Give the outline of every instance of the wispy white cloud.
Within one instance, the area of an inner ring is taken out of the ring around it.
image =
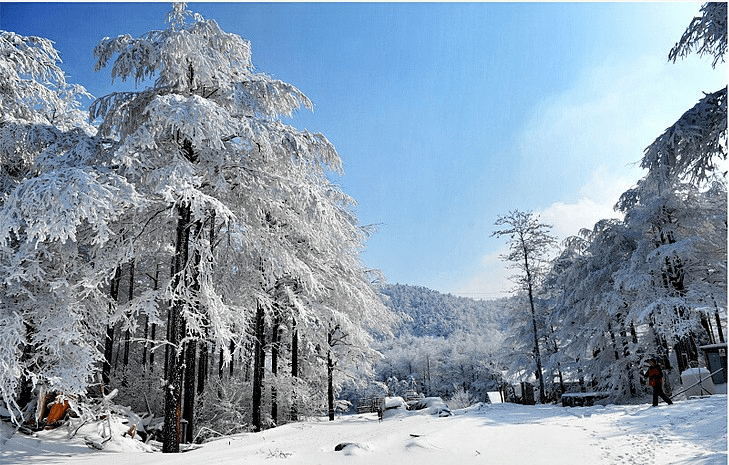
[[[726,84],[725,75],[705,73],[707,64],[699,60],[688,60],[679,66],[667,64],[659,58],[642,58],[632,62],[608,59],[585,72],[569,90],[537,102],[521,133],[520,151],[523,188],[539,189],[548,203],[531,207],[544,223],[553,224],[553,232],[560,240],[578,233],[581,228],[590,228],[601,219],[621,217],[613,209],[621,194],[637,182],[644,174],[637,164],[647,146],[701,97],[701,90],[712,90]],[[487,299],[505,296],[513,286],[508,277],[513,273],[499,257],[506,251],[505,247],[481,257],[478,270],[456,287],[454,293]],[[550,200],[549,192],[558,191],[568,193],[567,198],[558,201]]]
[[[560,241],[579,232],[583,228],[591,228],[598,220],[613,218],[619,218],[623,216],[614,210],[614,206],[617,202],[621,194],[631,187],[638,178],[618,177],[610,173],[604,166],[600,166],[597,170],[593,172],[591,180],[580,189],[580,198],[574,202],[555,202],[544,209],[534,212],[540,216],[541,221],[553,226],[552,232]]]
[[[524,180],[521,188],[538,191],[547,202],[556,201],[555,195],[559,195],[562,202],[577,202],[585,187],[589,193],[591,177],[602,169],[604,182],[612,182],[608,176],[618,179],[633,177],[633,183],[642,176],[635,164],[642,158],[643,150],[684,112],[700,99],[704,90],[715,90],[726,84],[725,75],[706,72],[707,64],[699,60],[690,60],[680,66],[667,63],[662,57],[638,57],[631,61],[609,58],[582,73],[572,86],[560,94],[549,96],[536,103],[519,136],[520,178]],[[543,204],[533,208],[545,208]]]
[[[503,246],[502,248],[484,256],[480,260],[478,271],[471,276],[467,281],[457,286],[453,292],[454,294],[477,299],[490,300],[508,296],[514,284],[508,278],[513,274],[513,270],[508,269],[506,265],[500,257],[508,251],[508,246]]]
[[[635,179],[613,177],[604,167],[599,167],[592,175],[590,181],[582,187],[580,198],[575,202],[555,202],[544,209],[533,212],[539,216],[541,222],[552,225],[552,233],[557,237],[559,242],[568,237],[577,234],[581,228],[590,228],[600,219],[620,218],[621,214],[612,209],[620,195],[635,183]],[[482,299],[492,299],[507,296],[514,284],[508,279],[515,271],[507,269],[507,265],[500,257],[508,251],[508,247],[505,245],[499,249],[481,257],[478,271],[456,289],[455,294]]]

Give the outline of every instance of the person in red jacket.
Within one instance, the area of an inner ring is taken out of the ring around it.
[[[658,397],[662,398],[666,403],[670,405],[673,403],[669,397],[663,392],[663,372],[656,359],[652,358],[647,361],[650,365],[648,371],[643,375],[648,378],[648,383],[653,389],[653,405],[654,407],[658,406]]]

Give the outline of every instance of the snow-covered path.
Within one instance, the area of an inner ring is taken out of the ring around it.
[[[591,464],[618,465],[645,464],[727,465],[727,396],[717,395],[709,398],[689,400],[653,408],[647,405],[568,408],[552,405],[523,406],[511,404],[486,405],[460,412],[455,416],[442,418],[422,412],[389,412],[380,424],[374,414],[344,416],[333,422],[313,421],[287,425],[257,434],[243,434],[211,442],[198,449],[181,454],[170,454],[135,452],[123,440],[113,441],[101,452],[87,448],[78,436],[69,442],[67,428],[41,433],[36,439],[16,434],[1,447],[0,462],[4,465],[17,465],[30,463],[115,465],[119,464],[168,465],[193,463],[197,465],[258,464],[312,465],[392,463],[396,465],[419,464]],[[340,451],[333,450],[339,443],[354,443]]]

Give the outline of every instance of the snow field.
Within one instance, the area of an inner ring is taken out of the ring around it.
[[[512,464],[667,465],[727,465],[727,395],[675,402],[674,406],[619,405],[567,408],[555,405],[524,406],[513,404],[480,405],[457,411],[451,417],[439,417],[423,411],[415,412],[396,410],[387,411],[382,422],[378,422],[376,414],[344,415],[331,422],[316,420],[286,425],[256,434],[241,434],[209,442],[194,450],[179,454],[140,452],[141,442],[117,437],[102,452],[85,446],[82,435],[91,432],[82,430],[69,441],[68,436],[74,427],[63,427],[30,437],[17,433],[5,441],[0,452],[0,463],[7,465],[38,463],[54,465],[79,464],[113,465],[117,464],[172,465],[193,463],[197,465],[260,464],[312,465],[351,464],[455,464],[459,465]],[[335,445],[350,443],[340,451],[335,451]]]

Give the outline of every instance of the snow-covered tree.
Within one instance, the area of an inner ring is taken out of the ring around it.
[[[678,58],[683,58],[695,51],[701,56],[708,55],[712,58],[712,67],[716,67],[719,62],[724,62],[727,45],[727,4],[723,2],[710,2],[705,4],[700,8],[701,16],[694,17],[682,36],[669,53],[669,61],[675,62]]]
[[[610,391],[615,397],[641,395],[640,380],[636,380],[636,372],[646,354],[659,357],[670,370],[669,349],[675,349],[680,370],[698,357],[697,346],[714,338],[711,321],[712,312],[720,328],[726,312],[726,182],[719,168],[726,159],[726,88],[705,96],[646,149],[640,165],[649,171],[634,187],[623,194],[616,208],[626,215],[624,220],[599,221],[594,228],[566,241],[564,249],[553,265],[544,290],[550,295],[548,322],[554,329],[553,337],[559,348],[549,363],[557,364],[573,378],[579,373],[592,375],[600,387]],[[726,45],[726,3],[708,3],[701,8],[702,16],[694,18],[686,32],[669,54],[669,60],[673,61],[695,50],[713,57],[712,67],[723,61]]]
[[[681,370],[688,365],[688,359],[697,360],[697,346],[715,341],[711,320],[726,319],[726,188],[723,180],[718,179],[706,190],[688,184],[669,190],[663,195],[647,199],[627,212],[625,220],[605,220],[597,223],[594,228],[566,241],[545,282],[545,290],[551,294],[548,322],[555,329],[554,336],[560,350],[548,364],[557,364],[573,378],[578,371],[591,375],[599,387],[608,391],[618,398],[644,394],[636,372],[649,354],[661,358],[669,369],[669,348],[674,347]]]
[[[592,230],[582,230],[579,236],[571,237],[564,241],[562,253],[555,259],[552,269],[544,282],[545,292],[550,294],[547,324],[553,331],[550,335],[551,343],[558,347],[548,359],[546,364],[553,370],[558,368],[570,382],[587,377],[589,382],[595,381],[600,388],[622,397],[625,390],[635,390],[634,369],[641,361],[636,356],[637,346],[630,342],[628,334],[634,327],[634,316],[626,312],[626,300],[630,298],[615,285],[615,274],[631,262],[642,234],[638,231],[630,231],[621,220],[602,220],[596,224]],[[657,353],[656,347],[648,341],[648,345],[642,344],[640,352]]]
[[[180,403],[183,359],[186,348],[199,339],[221,348],[227,360],[229,341],[247,337],[242,331],[257,311],[265,319],[273,318],[277,283],[286,280],[301,288],[299,294],[290,292],[299,332],[311,321],[348,320],[354,327],[375,326],[388,315],[371,287],[357,256],[364,237],[351,208],[354,202],[326,178],[326,172],[341,170],[339,155],[323,135],[295,129],[280,120],[301,107],[312,108],[311,102],[295,87],[255,71],[251,61],[249,42],[234,34],[224,33],[215,22],[190,13],[183,4],[175,4],[164,30],[149,32],[135,39],[128,35],[103,39],[96,48],[97,70],[111,64],[112,78],[133,79],[138,83],[154,78],[153,84],[141,91],[109,94],[92,105],[92,117],[101,119],[100,133],[116,141],[111,151],[120,171],[148,200],[147,221],[129,222],[134,256],[141,254],[140,245],[164,239],[174,251],[173,272],[163,291],[170,303],[168,344],[175,350],[168,369],[164,451],[178,451],[179,418],[175,414]],[[216,228],[214,245],[203,231],[210,226]],[[150,228],[152,224],[167,221],[168,227]]]
[[[699,302],[713,295],[726,293],[726,248],[707,245],[726,242],[726,210],[718,201],[725,190],[725,173],[719,173],[720,165],[727,157],[727,87],[705,96],[647,148],[641,163],[649,172],[636,186],[623,194],[617,206],[626,216],[626,222],[633,228],[641,228],[648,237],[640,256],[645,261],[638,264],[652,266],[651,275],[657,296],[645,311],[658,318],[657,328],[661,334],[670,333],[678,338],[679,368],[685,368],[682,354],[693,360],[698,356],[694,340],[700,334],[690,327],[693,319],[690,315],[705,305]],[[702,16],[694,18],[684,34],[669,54],[669,60],[674,61],[696,49],[701,56],[707,54],[713,57],[712,67],[723,61],[726,48],[726,3],[707,3],[701,7]],[[690,204],[694,210],[686,209]]]
[[[512,277],[519,290],[527,293],[533,333],[533,354],[536,365],[536,374],[539,379],[540,391],[540,401],[545,402],[545,391],[539,342],[540,336],[537,323],[537,312],[535,302],[535,293],[546,270],[546,259],[551,247],[556,243],[556,238],[550,234],[551,225],[540,223],[538,218],[531,212],[523,212],[516,210],[499,217],[494,225],[504,228],[493,231],[492,236],[500,237],[507,236],[509,240],[509,252],[502,257],[506,261],[511,263],[513,268],[520,272]]]
[[[648,177],[657,178],[653,183],[660,189],[665,182],[685,180],[700,184],[708,181],[718,171],[719,163],[727,159],[727,89],[723,88],[704,95],[695,106],[687,111],[646,149],[640,166],[649,170]],[[723,63],[727,45],[727,4],[723,2],[705,3],[701,8],[701,15],[693,19],[681,38],[668,55],[669,61],[673,62],[690,54],[695,50],[701,56],[708,55],[713,58],[712,67],[716,67],[719,62]],[[625,209],[639,192],[634,189],[628,192],[621,201],[621,208]]]
[[[650,315],[654,320],[654,331],[675,344],[679,358],[679,369],[687,368],[689,360],[696,360],[698,356],[697,345],[711,336],[701,329],[705,311],[715,305],[720,308],[726,308],[726,185],[723,179],[717,179],[709,189],[701,190],[690,184],[683,184],[634,206],[626,214],[626,223],[635,230],[643,232],[630,267],[626,267],[615,275],[616,285],[632,290],[628,303],[637,315]],[[685,362],[681,356],[689,357]]]
[[[501,382],[500,352],[503,346],[502,320],[503,312],[500,303],[477,300],[445,294],[419,286],[394,284],[383,286],[382,293],[387,296],[386,304],[402,318],[394,329],[395,337],[376,338],[374,346],[383,356],[376,364],[377,381],[384,383],[391,379],[393,388],[404,382],[417,391],[428,396],[451,397],[456,384],[484,402],[489,391],[498,389]],[[359,392],[349,393],[349,400],[356,401],[358,397],[364,397],[367,389],[362,388]]]
[[[66,83],[58,54],[48,39],[25,37],[9,32],[0,32],[0,102],[2,117],[0,121],[1,195],[0,221],[1,317],[0,333],[4,341],[0,379],[3,400],[12,408],[20,408],[27,399],[27,388],[41,384],[69,396],[84,393],[100,357],[95,342],[100,339],[106,316],[104,287],[108,271],[103,251],[113,234],[113,224],[124,210],[143,203],[129,184],[110,169],[103,156],[103,143],[84,119],[79,107],[89,95],[82,87]],[[18,389],[22,389],[20,403],[13,400]]]

